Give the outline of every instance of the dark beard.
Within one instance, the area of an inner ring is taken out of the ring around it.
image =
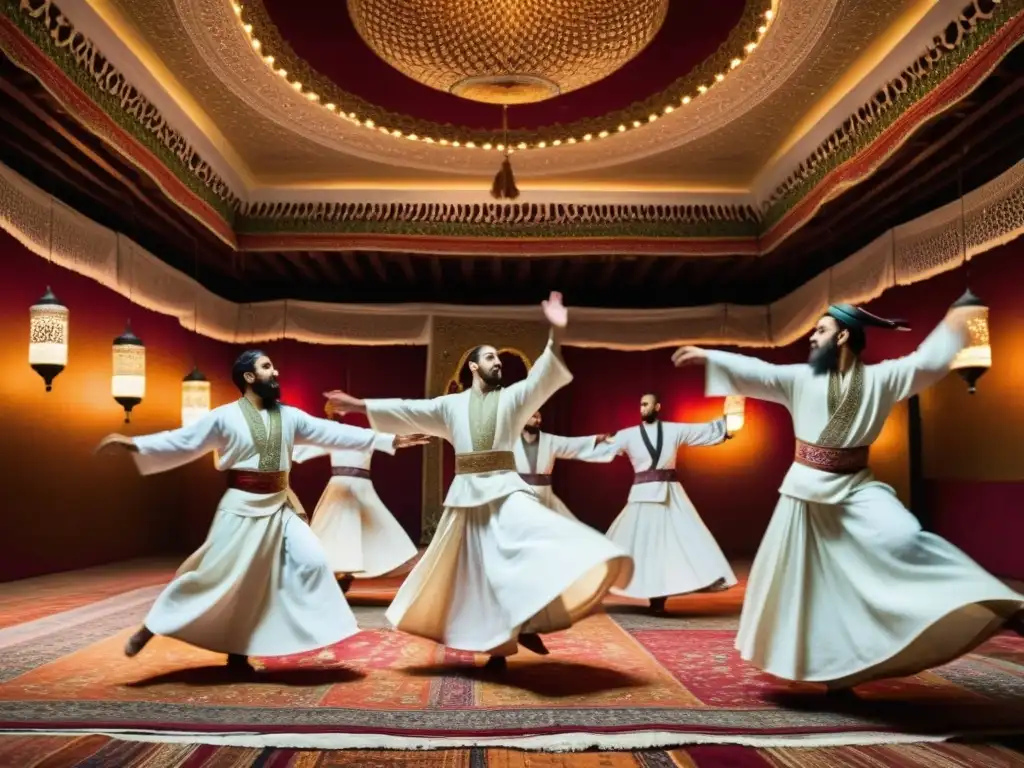
[[[487,386],[493,389],[501,386],[501,378],[500,371],[493,371],[493,370],[486,375],[481,372],[481,379]]]
[[[642,421],[648,424],[652,424],[658,422],[658,415],[655,411],[647,415],[642,416]]]
[[[812,350],[808,362],[812,369],[814,375],[821,375],[838,370],[839,366],[840,350],[835,338],[831,338],[825,345]]]
[[[528,425],[524,427],[524,431],[532,435],[538,435],[540,431],[540,427],[538,426]]]
[[[252,390],[262,401],[265,408],[274,408],[278,403],[281,395],[279,382],[275,379],[267,380],[263,380],[257,379],[251,386]]]

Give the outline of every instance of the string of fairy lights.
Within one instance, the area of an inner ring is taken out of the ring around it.
[[[657,112],[652,112],[644,118],[607,126],[607,128],[575,135],[571,134],[551,140],[521,141],[507,148],[503,143],[463,140],[440,136],[425,136],[404,132],[400,129],[379,124],[374,120],[352,111],[347,112],[333,102],[324,102],[320,95],[292,76],[287,69],[278,65],[276,57],[255,34],[253,24],[246,22],[244,6],[237,0],[231,0],[231,6],[252,49],[269,69],[311,102],[317,103],[328,112],[352,124],[400,139],[452,148],[490,150],[511,154],[516,151],[536,150],[601,140],[654,123],[661,117],[671,114],[678,108],[684,107],[726,79],[727,72],[718,73],[705,84],[697,85],[694,92],[675,96]],[[773,10],[769,9],[763,13],[763,22],[757,29],[757,39],[746,43],[742,57],[733,58],[728,66],[730,71],[740,67],[745,57],[754,52],[767,32],[775,16]]]

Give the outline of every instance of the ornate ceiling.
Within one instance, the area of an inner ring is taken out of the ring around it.
[[[106,51],[116,39],[193,121],[180,129],[191,140],[216,147],[225,162],[251,189],[298,189],[477,188],[494,174],[500,158],[500,109],[465,101],[407,79],[363,46],[342,4],[325,0],[239,0],[65,0],[61,9]],[[548,101],[510,109],[514,167],[522,189],[718,192],[745,196],[770,162],[795,137],[810,112],[824,109],[863,79],[882,55],[900,44],[935,3],[923,0],[720,0],[694,12],[690,3],[672,2],[661,30],[639,54],[607,79]]]

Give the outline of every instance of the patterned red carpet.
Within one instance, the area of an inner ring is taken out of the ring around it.
[[[669,744],[733,744],[775,747],[911,741],[946,735],[1024,734],[1024,640],[1002,634],[975,654],[933,672],[865,687],[856,701],[829,700],[816,685],[791,685],[772,679],[740,661],[731,646],[742,589],[674,600],[669,617],[652,617],[634,606],[616,605],[549,640],[551,657],[520,653],[502,675],[483,671],[481,658],[385,629],[382,606],[362,605],[355,608],[365,632],[335,647],[296,657],[255,660],[260,672],[248,680],[226,670],[223,657],[159,637],[135,660],[121,655],[122,642],[143,616],[160,586],[144,586],[127,570],[125,592],[97,591],[95,600],[69,599],[58,613],[29,620],[6,620],[7,600],[0,614],[0,728],[9,731],[132,733],[159,741],[172,732],[191,734],[186,740],[216,742],[244,747],[404,748],[514,745],[529,749],[639,749]],[[142,755],[143,746],[85,739],[64,742],[38,737],[3,748],[66,752],[124,750]],[[448,765],[515,765],[514,753],[492,751],[451,750]],[[24,611],[33,594],[54,591],[45,579],[22,583],[14,610]],[[168,754],[157,765],[236,765],[224,751],[215,763],[212,751],[177,764]],[[354,604],[384,600],[391,585],[357,585]],[[656,752],[623,765],[701,765]],[[270,765],[356,765],[351,762],[293,762],[298,754],[282,750]],[[749,765],[788,765],[769,750]],[[73,583],[79,595],[91,575],[81,575]],[[881,757],[864,765],[903,765]],[[364,765],[399,764],[369,757]],[[435,765],[421,754],[410,764]],[[918,755],[910,746],[891,755]]]

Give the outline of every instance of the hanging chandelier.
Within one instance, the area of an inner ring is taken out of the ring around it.
[[[953,309],[963,310],[966,315],[964,319],[968,338],[966,346],[957,353],[949,369],[957,372],[967,385],[969,394],[976,394],[976,382],[992,367],[992,353],[989,330],[989,307],[968,288],[962,296],[952,305]]]
[[[584,87],[606,78],[640,53],[651,41],[664,23],[669,0],[416,0],[347,0],[349,14],[360,37],[380,58],[418,83],[474,101],[505,105],[537,102]]]
[[[129,321],[124,332],[114,340],[112,352],[113,369],[111,383],[112,398],[124,409],[125,423],[130,423],[130,418],[133,408],[141,403],[145,395],[146,378],[145,361],[145,345],[133,332]]]
[[[182,384],[181,419],[184,428],[198,421],[209,413],[211,408],[211,384],[196,366],[183,380]]]

